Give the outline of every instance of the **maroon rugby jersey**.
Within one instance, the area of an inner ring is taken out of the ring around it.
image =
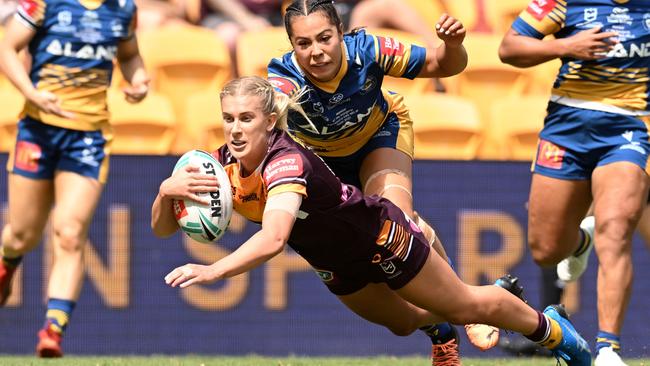
[[[368,262],[373,259],[368,247],[384,248],[404,261],[413,242],[413,232],[419,232],[416,226],[409,221],[401,210],[387,200],[374,196],[364,196],[359,189],[342,183],[319,157],[304,147],[284,131],[276,130],[272,133],[268,153],[256,171],[247,177],[241,177],[238,161],[229,153],[226,144],[213,153],[228,173],[233,189],[233,208],[252,222],[261,222],[265,204],[268,196],[289,191],[303,195],[303,201],[288,242],[291,247],[314,267],[332,269],[341,266],[344,258],[347,266],[354,261]]]

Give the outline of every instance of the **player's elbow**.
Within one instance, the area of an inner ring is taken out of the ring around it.
[[[151,228],[154,235],[159,238],[167,238],[174,234],[177,231],[178,227],[177,225],[163,225],[158,222],[152,219],[151,224]]]
[[[503,63],[511,65],[516,66],[517,61],[517,57],[515,57],[506,43],[502,42],[498,50],[498,54],[499,58]]]
[[[283,251],[288,239],[281,235],[273,235],[268,237],[267,241],[268,245],[266,247],[266,254],[267,258],[271,258],[277,255]]]

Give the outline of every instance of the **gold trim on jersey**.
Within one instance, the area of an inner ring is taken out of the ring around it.
[[[305,197],[307,197],[307,193],[306,186],[300,184],[292,183],[277,185],[267,192],[267,197],[277,194],[288,192],[292,192],[300,194]]]
[[[104,0],[78,0],[80,4],[89,10],[94,10],[100,7],[104,2]]]
[[[398,135],[396,148],[413,158],[413,140],[412,121],[409,116],[408,109],[404,104],[402,95],[396,94],[390,94],[385,90],[382,89],[382,93],[388,104],[388,109],[386,115],[376,105],[364,123],[360,128],[351,128],[338,137],[330,139],[316,138],[312,138],[302,134],[298,131],[293,132],[297,138],[303,141],[309,146],[311,146],[318,155],[329,157],[342,157],[351,155],[363,147],[377,132],[386,120],[388,114],[393,112],[397,114],[400,125]]]
[[[75,115],[75,119],[68,119],[44,112],[31,102],[27,101],[23,112],[29,116],[44,123],[64,128],[87,131],[92,131],[102,129],[103,125],[108,123],[109,117],[106,94],[109,82],[109,71],[95,68],[89,69],[73,68],[52,64],[45,64],[39,72],[39,80],[35,87],[39,90],[51,91],[60,98],[62,109]]]

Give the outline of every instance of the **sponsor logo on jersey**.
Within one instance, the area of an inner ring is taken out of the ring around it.
[[[643,24],[644,28],[648,31],[650,31],[650,13],[645,13],[643,17]]]
[[[529,5],[526,11],[536,19],[540,21],[551,12],[554,8],[556,4],[556,0],[533,0]]]
[[[38,10],[38,5],[35,0],[25,0],[21,1],[19,6],[21,7],[25,14],[26,14],[31,18],[32,18],[37,14]]]
[[[538,151],[537,161],[536,164],[540,166],[552,169],[561,169],[563,165],[563,159],[566,153],[566,149],[546,140],[540,140]]]
[[[373,76],[368,76],[361,89],[360,92],[361,95],[364,95],[376,88],[377,84],[376,78]]]
[[[72,21],[72,12],[65,10],[57,13],[57,24],[53,25],[51,29],[55,32],[68,33],[73,33],[77,30],[75,26],[71,25]]]
[[[405,47],[402,43],[395,39],[390,37],[386,37],[378,36],[378,38],[380,49],[380,54],[383,55],[399,56],[403,56]]]
[[[122,37],[126,36],[125,29],[124,25],[122,23],[119,19],[115,19],[111,21],[110,25],[111,31],[115,37]]]
[[[46,51],[50,54],[57,56],[62,56],[76,58],[80,59],[112,61],[116,57],[117,46],[108,46],[84,44],[78,49],[73,49],[73,44],[70,42],[61,43],[58,39],[55,39],[47,46]]]
[[[278,89],[287,95],[290,95],[295,91],[296,87],[292,82],[283,78],[275,77],[271,77],[268,79],[272,86]]]
[[[643,58],[650,57],[650,42],[638,44],[636,43],[629,43],[625,44],[621,43],[616,44],[612,50],[608,52],[607,57],[618,58],[626,58],[641,57]]]
[[[287,155],[272,161],[268,164],[264,171],[264,179],[268,184],[272,181],[288,177],[298,177],[303,174],[303,162],[301,156],[298,154],[289,154]]]
[[[607,18],[608,22],[614,24],[623,24],[632,25],[632,18],[629,14],[629,9],[622,7],[614,7],[611,14]]]
[[[336,93],[330,98],[329,103],[331,105],[336,105],[342,102],[344,98],[344,95],[340,93]]]
[[[587,22],[592,22],[596,20],[598,15],[598,8],[585,8],[584,11],[584,21]]]

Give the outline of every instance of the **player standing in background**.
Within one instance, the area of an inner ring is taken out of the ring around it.
[[[466,32],[461,22],[447,15],[442,16],[435,32],[444,42],[437,48],[404,44],[393,38],[373,36],[360,29],[344,35],[341,20],[332,0],[296,0],[287,7],[284,19],[286,31],[294,51],[271,61],[268,67],[268,77],[277,90],[288,95],[301,94],[301,104],[309,119],[296,115],[289,119],[289,130],[302,140],[331,167],[335,174],[345,183],[355,185],[368,195],[375,194],[390,200],[410,216],[421,227],[430,243],[443,258],[447,256],[433,229],[413,212],[412,183],[413,135],[411,118],[401,96],[381,89],[384,75],[408,78],[423,77],[430,78],[452,76],[462,71],[467,63],[467,55],[462,44]],[[448,324],[439,324],[433,342],[433,355],[445,360],[451,354],[458,355],[455,330]]]
[[[261,229],[229,255],[210,265],[189,264],[175,268],[164,279],[172,287],[214,282],[249,271],[282,252],[287,244],[310,263],[329,290],[352,311],[367,320],[388,327],[395,335],[408,336],[419,328],[428,333],[433,322],[450,321],[460,324],[481,322],[522,333],[551,350],[572,366],[591,366],[591,356],[587,345],[563,314],[561,307],[549,307],[541,314],[506,290],[497,286],[468,286],[459,279],[446,261],[432,251],[424,235],[405,213],[387,199],[365,195],[356,187],[342,183],[322,160],[285,131],[288,107],[296,108],[297,103],[285,95],[275,92],[270,83],[258,77],[235,79],[223,87],[221,99],[225,144],[213,154],[227,172],[232,186],[234,209],[250,220],[261,224]],[[171,235],[179,229],[172,205],[173,199],[188,199],[201,202],[196,192],[213,192],[218,183],[214,177],[197,173],[197,167],[186,167],[161,183],[159,192],[152,206],[152,229],[159,238]],[[458,364],[450,358],[435,363],[446,366]]]
[[[598,278],[598,331],[596,366],[625,366],[619,355],[621,330],[632,287],[631,238],[646,202],[648,191],[647,158],[650,148],[647,125],[650,121],[650,111],[648,85],[650,60],[647,46],[650,42],[650,2],[643,0],[547,0],[534,0],[521,14],[503,40],[499,53],[504,62],[520,67],[529,67],[557,58],[563,61],[554,85],[534,164],[529,204],[528,239],[534,260],[541,266],[558,265],[558,276],[565,281],[576,280],[584,271],[591,248],[595,247],[599,261]],[[581,222],[592,200],[593,195],[595,219]],[[555,35],[554,39],[542,40],[547,35]]]
[[[8,163],[9,210],[8,223],[3,230],[0,251],[0,305],[5,305],[10,293],[12,277],[25,254],[35,248],[41,239],[45,224],[52,208],[51,222],[53,233],[54,261],[49,280],[47,310],[45,324],[38,334],[37,355],[41,357],[59,357],[63,355],[60,343],[81,290],[84,275],[83,252],[89,225],[107,177],[111,136],[106,97],[115,58],[119,63],[122,74],[131,85],[124,90],[127,101],[138,102],[147,95],[149,79],[143,66],[134,32],[136,21],[136,9],[133,0],[83,0],[79,1],[57,0],[21,0],[17,13],[7,26],[4,38],[0,44],[0,67],[27,100],[19,125],[15,147],[11,152]],[[31,70],[28,75],[16,53],[27,46],[33,58]]]

